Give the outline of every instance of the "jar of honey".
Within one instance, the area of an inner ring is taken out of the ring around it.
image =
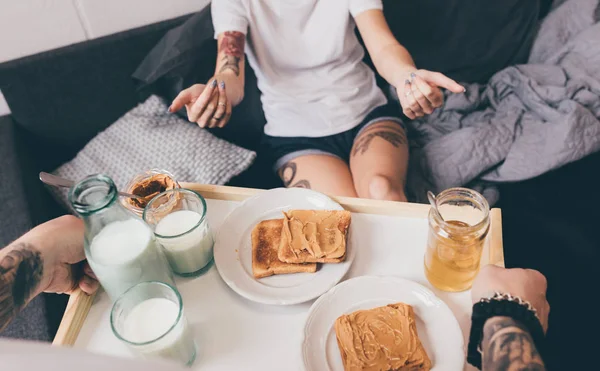
[[[437,211],[433,208],[430,209],[428,217],[429,227],[427,247],[424,261],[426,277],[432,285],[441,290],[455,292],[467,290],[471,287],[480,267],[480,261],[485,240],[490,226],[488,202],[481,194],[473,190],[465,188],[451,188],[442,192],[436,197]]]

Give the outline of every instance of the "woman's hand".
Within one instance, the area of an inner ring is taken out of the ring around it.
[[[208,127],[213,128],[217,127],[221,128],[225,126],[231,117],[232,107],[231,103],[227,97],[225,80],[216,76],[206,84],[196,84],[182,91],[174,100],[172,104],[169,108],[169,112],[175,112],[186,106],[188,121],[196,123],[202,128]]]
[[[435,108],[440,107],[443,103],[443,94],[440,88],[444,88],[455,93],[463,93],[465,88],[453,80],[440,73],[426,70],[418,70],[410,74],[410,78],[405,80],[402,87],[396,86],[399,99],[405,115],[410,119],[414,119],[418,117],[422,117],[427,114],[431,114]]]

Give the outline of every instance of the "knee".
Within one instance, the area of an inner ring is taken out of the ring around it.
[[[381,175],[375,175],[370,177],[368,187],[368,197],[372,199],[380,200],[401,201],[407,201],[402,184],[394,184],[388,177]]]

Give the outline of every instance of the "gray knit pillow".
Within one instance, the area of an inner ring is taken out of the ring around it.
[[[90,174],[102,173],[111,177],[119,188],[124,187],[136,174],[154,168],[163,169],[170,172],[180,181],[208,184],[224,184],[248,168],[256,157],[255,153],[218,138],[207,131],[172,114],[167,114],[167,105],[158,97],[152,96],[96,136],[80,151],[74,159],[58,168],[55,174],[74,180],[79,180]],[[60,201],[69,208],[66,189],[57,193]]]

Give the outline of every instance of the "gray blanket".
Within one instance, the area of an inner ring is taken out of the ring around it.
[[[446,105],[428,117],[408,123],[412,138],[411,163],[408,179],[409,195],[417,201],[426,202],[425,191],[431,190],[437,193],[447,188],[464,185],[482,191],[491,203],[496,202],[499,196],[494,184],[528,179],[577,160],[600,149],[600,0],[567,0],[555,8],[542,24],[528,64],[510,67],[499,72],[484,86],[476,84],[468,85],[466,94],[446,95]]]

